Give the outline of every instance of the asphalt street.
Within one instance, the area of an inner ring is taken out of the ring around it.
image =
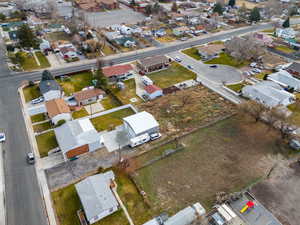
[[[198,40],[191,41],[187,42],[180,42],[175,44],[165,45],[160,47],[145,51],[139,52],[133,52],[129,54],[120,55],[116,58],[108,57],[104,57],[104,61],[105,65],[110,65],[111,63],[116,64],[128,62],[133,61],[137,59],[161,54],[165,54],[194,46],[203,44],[214,41],[227,39],[231,37],[244,34],[249,32],[253,32],[258,30],[271,28],[271,24],[260,24],[262,25],[257,25],[226,33],[219,34]],[[40,79],[41,72],[27,72],[7,74],[1,78],[4,80],[14,80],[17,82],[19,82],[26,79],[31,80],[36,80]],[[64,74],[86,70],[91,69],[93,66],[95,69],[95,65],[96,59],[90,63],[88,63],[81,65],[71,66],[63,68],[51,70],[51,71],[55,76]]]
[[[2,44],[0,47],[0,128],[5,130],[7,140],[3,147],[5,152],[4,157],[6,197],[5,201],[6,203],[7,221],[6,225],[47,225],[47,220],[39,187],[37,180],[35,171],[33,166],[28,166],[25,160],[26,153],[31,151],[29,142],[22,114],[17,91],[18,87],[23,80],[38,80],[41,76],[41,72],[25,73],[10,73],[7,68],[6,61]],[[272,26],[265,23],[265,25],[258,25],[224,34],[216,34],[215,36],[190,42],[182,42],[139,53],[134,53],[106,60],[108,66],[112,61],[114,64],[132,61],[141,58],[161,54],[165,54],[196,45],[202,44],[213,41],[226,39],[233,36],[262,29],[266,29]],[[58,75],[85,70],[90,69],[95,66],[95,61],[84,65],[72,66],[66,68],[58,69],[52,71],[54,75]]]
[[[200,60],[198,61],[180,52],[174,52],[167,54],[174,59],[179,56],[182,61],[181,64],[185,66],[185,67],[190,66],[192,66],[192,70],[200,76],[208,80],[217,84],[223,84],[224,81],[225,83],[226,84],[232,84],[237,83],[243,80],[243,77],[240,71],[232,67],[224,65],[219,65],[218,64],[216,68],[212,68],[211,69],[210,64],[205,64],[201,61]]]
[[[19,83],[14,80],[6,80],[4,81],[0,81],[0,129],[3,129],[6,134],[7,139],[3,146],[4,173],[5,177],[5,193],[6,215],[6,225],[48,225],[42,199],[34,167],[27,164],[25,159],[27,152],[31,151],[19,101],[17,89]],[[0,42],[0,78],[8,75],[9,71],[7,67],[5,54],[3,48],[2,42]],[[5,218],[0,218],[0,221]]]

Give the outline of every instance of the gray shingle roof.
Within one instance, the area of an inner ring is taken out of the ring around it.
[[[300,73],[300,63],[293,62],[290,66],[287,67],[287,70],[290,70],[295,71]]]
[[[100,136],[95,129],[88,118],[84,119],[82,119],[70,121],[68,121],[64,124],[54,129],[57,141],[62,152],[65,153],[72,149],[86,144],[93,143],[97,141],[100,141]]]
[[[88,220],[92,219],[98,215],[102,212],[118,206],[119,205],[110,187],[111,180],[115,180],[114,174],[111,170],[103,174],[99,174],[88,177],[75,185],[76,190],[79,196],[81,202],[84,209],[85,214]]]
[[[58,83],[54,80],[42,80],[39,84],[39,88],[41,93],[44,94],[48,92],[48,91],[55,90],[61,90],[61,88]]]

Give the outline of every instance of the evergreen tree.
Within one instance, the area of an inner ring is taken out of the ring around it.
[[[235,0],[229,0],[229,1],[228,5],[232,7],[235,6],[236,2]]]
[[[130,5],[134,7],[135,5],[136,7],[136,3],[135,0],[131,0]]]
[[[253,8],[250,14],[250,16],[249,20],[252,22],[257,22],[261,19],[260,17],[260,13],[258,8],[256,7],[254,8]]]
[[[38,42],[35,35],[31,29],[27,24],[23,24],[18,30],[17,34],[19,39],[19,42],[22,47],[37,47]]]
[[[49,70],[44,70],[42,73],[42,79],[40,80],[45,81],[50,80],[54,80],[54,77],[53,76]]]
[[[223,8],[221,4],[220,3],[216,3],[213,9],[213,12],[217,12],[220,16],[221,15],[223,14]]]
[[[0,13],[0,20],[3,21],[7,18],[6,17],[3,13]]]
[[[282,26],[283,28],[287,28],[290,27],[290,21],[289,17],[283,22]]]

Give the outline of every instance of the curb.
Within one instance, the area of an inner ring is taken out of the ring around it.
[[[36,157],[37,161],[35,167],[37,178],[38,183],[44,204],[44,208],[47,219],[49,225],[57,225],[55,214],[52,204],[50,193],[45,173],[42,169],[39,169],[39,164],[38,160],[40,159],[40,155],[37,146],[37,144],[31,123],[29,115],[26,113],[24,109],[26,109],[25,98],[23,94],[22,89],[25,85],[21,85],[18,89],[18,91],[20,98],[21,108],[24,120],[27,133],[31,147]]]

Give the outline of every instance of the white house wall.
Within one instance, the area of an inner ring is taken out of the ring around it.
[[[52,90],[50,91],[49,91],[44,94],[43,95],[45,99],[45,101],[53,100],[54,99],[61,98],[61,91],[59,90]]]

